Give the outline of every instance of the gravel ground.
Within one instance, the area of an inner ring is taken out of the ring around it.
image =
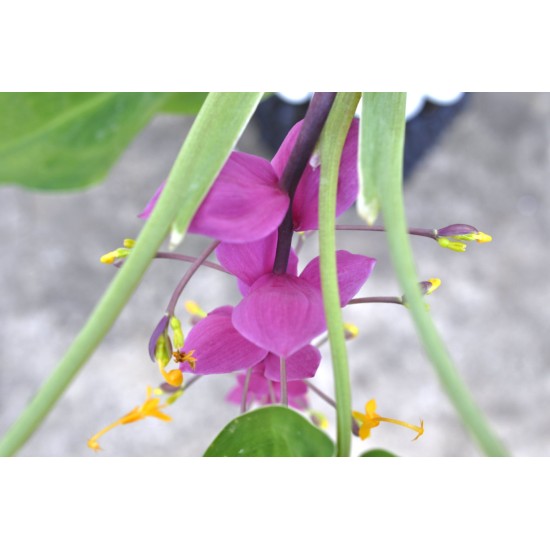
[[[473,94],[464,110],[416,170],[406,187],[408,218],[411,226],[439,227],[454,223],[472,223],[495,238],[491,245],[470,245],[466,255],[444,250],[431,241],[417,238],[413,241],[420,278],[440,277],[443,287],[429,299],[434,318],[463,377],[494,428],[515,456],[548,456],[550,452],[550,417],[546,409],[550,388],[548,369],[550,315],[542,300],[549,295],[548,217],[550,160],[550,94]],[[160,115],[141,133],[101,185],[79,193],[39,194],[8,186],[0,188],[1,314],[4,321],[0,339],[0,433],[6,430],[62,356],[114,275],[113,268],[99,264],[99,256],[140,231],[141,222],[136,217],[160,181],[166,176],[192,120]],[[412,444],[411,434],[396,426],[382,425],[367,442],[355,442],[355,452],[382,446],[404,456],[468,456],[480,454],[461,425],[420,346],[406,309],[388,305],[364,305],[345,308],[345,319],[360,326],[360,336],[349,345],[355,408],[360,410],[367,399],[376,397],[380,414],[414,422],[423,417],[427,432]],[[142,401],[146,385],[159,383],[157,373],[146,352],[148,338],[182,272],[182,266],[160,261],[151,268],[118,322],[35,435],[19,454],[27,456],[91,456],[86,439]],[[203,379],[170,410],[175,420],[167,424],[152,419],[123,427],[105,437],[101,456],[199,456],[220,429],[239,411],[223,399],[233,382],[232,375]],[[346,233],[337,235],[340,246],[378,258],[377,268],[360,295],[399,294],[381,234]],[[234,283],[221,273],[204,270],[189,285],[184,298],[197,300],[206,310],[239,300]],[[268,156],[258,143],[257,127],[251,126],[241,140],[240,149]],[[315,381],[330,394],[332,382],[329,363],[325,358]],[[189,236],[182,249],[196,255],[207,241]],[[315,255],[315,237],[304,247],[303,262]],[[352,210],[340,218],[344,224],[359,222]],[[334,427],[332,412],[314,398],[313,407],[325,411]]]

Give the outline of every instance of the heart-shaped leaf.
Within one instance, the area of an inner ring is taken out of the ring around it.
[[[204,457],[311,457],[318,456],[329,457],[334,455],[335,450],[333,441],[323,432],[314,426],[300,414],[288,408],[279,406],[270,406],[255,410],[238,417],[229,423],[219,434],[207,450]]]
[[[168,98],[170,93],[94,93],[0,93],[0,182],[21,184],[27,187],[47,190],[80,188],[101,180],[130,142]]]
[[[397,455],[383,449],[372,449],[360,455],[360,457],[397,457]]]
[[[162,106],[160,110],[165,113],[187,115],[193,115],[197,114],[206,98],[209,92],[182,92],[180,93],[172,93],[165,103]]]

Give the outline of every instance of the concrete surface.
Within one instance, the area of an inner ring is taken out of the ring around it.
[[[494,236],[492,245],[470,245],[466,255],[444,250],[431,241],[415,238],[414,245],[420,278],[441,277],[442,288],[430,298],[431,311],[468,386],[512,454],[522,456],[549,456],[550,448],[549,396],[550,314],[545,299],[550,298],[549,267],[550,94],[475,94],[461,115],[416,170],[406,189],[409,223],[414,226],[439,227],[454,223],[469,223]],[[141,223],[135,216],[167,173],[190,124],[189,119],[164,116],[155,118],[122,157],[103,184],[77,194],[36,194],[13,187],[0,187],[1,315],[3,322],[0,347],[0,434],[11,424],[71,343],[114,274],[113,268],[99,264],[100,255],[138,233]],[[381,425],[368,441],[355,443],[355,452],[382,446],[404,456],[467,456],[479,453],[460,424],[418,342],[406,310],[392,305],[356,305],[344,309],[345,318],[361,327],[360,337],[349,344],[355,408],[361,410],[366,399],[376,397],[380,414],[414,422],[423,417],[427,432],[418,442],[411,443],[411,433],[395,426]],[[86,439],[142,401],[147,384],[157,385],[159,378],[147,355],[147,341],[185,267],[158,260],[148,274],[117,323],[42,426],[19,454],[30,456],[91,456]],[[102,440],[105,456],[199,456],[220,429],[239,411],[223,399],[234,380],[231,375],[202,379],[170,411],[175,420],[168,424],[151,419],[117,429]],[[337,235],[340,246],[376,257],[379,263],[360,295],[398,294],[382,234],[346,233]],[[233,282],[224,274],[204,270],[191,282],[183,298],[198,300],[205,309],[239,300]],[[240,149],[266,155],[257,141],[256,129],[251,126],[241,141]],[[315,382],[330,393],[332,381],[329,362],[325,358]],[[191,236],[182,248],[195,255],[207,241]],[[304,261],[316,255],[314,238],[304,249]],[[350,224],[358,221],[352,210],[340,219]],[[326,411],[334,426],[332,413],[316,399],[313,406]]]

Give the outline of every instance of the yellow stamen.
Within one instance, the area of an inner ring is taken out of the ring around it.
[[[430,278],[432,279],[428,279],[428,281],[431,285],[427,291],[426,292],[427,295],[431,294],[441,286],[441,280],[437,278]]]
[[[127,238],[128,239],[124,239],[123,244],[124,247],[127,248],[131,249],[132,248],[135,246],[135,241],[136,240]]]
[[[476,235],[476,239],[475,240],[480,243],[487,243],[492,241],[492,237],[489,235],[482,232],[480,232]]]
[[[146,399],[142,405],[134,408],[134,409],[116,421],[100,431],[88,440],[87,444],[89,448],[97,452],[97,451],[102,450],[98,442],[99,438],[112,429],[120,425],[128,424],[134,422],[145,419],[147,417],[154,417],[167,422],[172,420],[171,417],[160,411],[160,409],[164,408],[168,405],[164,404],[160,405],[160,398],[152,398],[152,388],[148,385]]]
[[[129,255],[130,251],[125,248],[119,248],[104,255],[100,258],[100,263],[111,264],[117,260],[125,257]]]
[[[459,252],[466,252],[466,244],[450,240],[444,237],[438,237],[437,241],[442,248],[447,248],[454,251]]]
[[[207,314],[196,302],[192,301],[186,301],[185,304],[185,308],[187,312],[191,315],[203,318],[207,316]]]
[[[357,326],[351,323],[344,323],[344,330],[346,339],[353,339],[357,337],[359,333],[359,330]]]
[[[179,363],[187,362],[192,370],[195,370],[196,366],[197,359],[192,355],[196,350],[192,350],[188,352],[182,351],[174,351],[173,354],[174,360]]]
[[[376,401],[373,399],[366,403],[365,410],[365,415],[354,410],[352,413],[353,418],[360,422],[359,436],[363,440],[369,437],[371,429],[379,426],[380,422],[386,422],[402,426],[417,432],[417,436],[412,440],[415,441],[424,433],[424,424],[422,420],[420,422],[420,426],[417,426],[398,420],[379,416],[376,412]]]
[[[112,251],[100,257],[100,262],[106,264],[110,264],[114,263],[115,260],[118,259],[118,255],[117,255],[116,251]]]

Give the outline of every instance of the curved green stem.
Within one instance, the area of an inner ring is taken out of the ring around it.
[[[321,137],[321,168],[319,202],[319,232],[320,268],[323,298],[333,366],[337,415],[337,456],[349,456],[351,449],[352,421],[351,389],[346,346],[345,342],[337,278],[335,231],[336,196],[341,155],[346,137],[359,99],[359,94],[351,93],[338,93]]]
[[[383,150],[384,163],[372,177],[376,181],[377,189],[384,217],[390,253],[401,286],[421,340],[445,390],[449,396],[464,424],[471,433],[485,454],[491,456],[507,456],[507,451],[488,425],[481,411],[475,403],[455,367],[421,297],[411,248],[407,232],[402,186],[402,172],[405,114],[405,93],[364,93],[363,98],[363,109],[361,121],[361,169],[369,164],[369,155],[374,155]]]
[[[165,188],[151,216],[141,232],[131,255],[117,274],[85,325],[70,347],[58,366],[46,381],[26,409],[0,442],[0,456],[12,456],[31,436],[61,396],[72,380],[108,332],[134,291],[165,237],[172,223],[177,217],[179,221],[178,230],[180,234],[184,233],[191,219],[247,124],[261,98],[262,93],[211,93],[207,98],[178,156],[170,174]]]

